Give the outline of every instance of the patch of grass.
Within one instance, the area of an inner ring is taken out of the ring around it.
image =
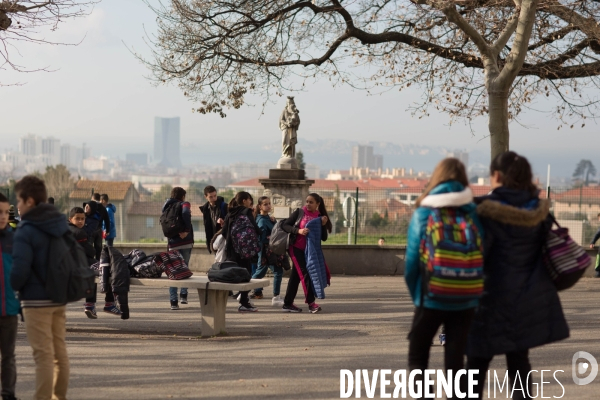
[[[380,237],[384,237],[386,241],[386,245],[405,245],[407,240],[406,235],[402,234],[379,235],[369,234],[360,234],[359,232],[357,239],[356,244],[365,245],[377,245]],[[327,241],[322,243],[325,245],[333,245],[348,244],[348,237],[347,233],[341,233],[334,235],[330,235]],[[354,235],[352,235],[352,244],[354,244]]]

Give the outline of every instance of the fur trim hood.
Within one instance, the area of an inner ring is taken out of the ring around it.
[[[446,207],[460,207],[468,204],[473,202],[473,194],[470,188],[468,187],[461,191],[445,193],[435,194],[429,194],[421,201],[420,206],[423,207],[439,208]]]
[[[540,199],[536,209],[526,209],[504,204],[493,200],[485,200],[477,206],[477,213],[482,217],[491,219],[506,224],[525,227],[534,227],[544,221],[548,216],[550,207],[550,202],[546,199]]]

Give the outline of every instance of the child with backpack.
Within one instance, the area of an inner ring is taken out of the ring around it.
[[[83,247],[90,267],[96,263],[95,256],[95,251],[87,232],[85,229],[85,221],[86,217],[84,211],[81,207],[74,207],[69,214],[69,227],[76,241]],[[84,308],[84,312],[89,319],[97,319],[97,315],[95,305],[97,301],[97,286],[95,286],[93,295],[85,299]],[[120,316],[121,312],[115,303],[115,299],[112,291],[105,293],[105,303],[103,311],[110,314]]]
[[[18,201],[17,206],[22,218],[14,237],[13,248],[13,267],[11,273],[11,283],[14,290],[18,292],[23,311],[28,342],[33,350],[33,356],[36,365],[35,372],[36,378],[34,399],[66,399],[69,380],[69,361],[65,339],[66,333],[66,303],[56,303],[51,300],[45,284],[50,268],[55,268],[58,261],[50,258],[52,242],[70,233],[65,215],[61,214],[54,206],[46,203],[47,193],[44,181],[30,174],[21,179],[15,186]]]
[[[238,192],[228,205],[228,213],[223,224],[222,235],[226,245],[225,252],[227,261],[235,262],[239,266],[247,270],[251,275],[251,266],[252,258],[259,254],[260,250],[260,245],[259,234],[260,230],[255,221],[252,208],[253,204],[253,198],[248,192]],[[255,312],[258,310],[249,302],[248,291],[242,291],[239,296],[239,312]]]
[[[269,197],[263,196],[258,199],[255,213],[257,226],[259,227],[260,241],[261,249],[258,256],[257,269],[252,275],[252,279],[263,279],[269,269],[273,272],[274,276],[273,281],[273,292],[272,305],[281,307],[284,303],[280,296],[280,291],[283,274],[283,269],[282,265],[284,256],[279,256],[272,254],[269,250],[269,239],[275,223],[273,219],[269,214],[271,210],[271,202]],[[254,293],[250,298],[263,299],[262,288],[254,289]]]
[[[445,369],[455,371],[464,368],[464,356],[470,324],[483,289],[482,227],[476,213],[476,209],[464,165],[457,158],[446,158],[437,165],[426,189],[417,201],[417,208],[409,225],[405,264],[405,279],[416,309],[411,330],[408,337],[410,342],[408,360],[409,370],[427,370],[430,350],[433,338],[441,325],[445,326]]]
[[[321,236],[321,241],[326,241],[329,233],[332,231],[332,224],[328,217],[328,214],[322,197],[315,193],[312,193],[307,196],[305,205],[303,208],[295,210],[282,226],[283,230],[292,235],[290,239],[289,254],[293,264],[282,308],[283,312],[300,312],[303,310],[293,304],[300,283],[302,283],[305,299],[310,313],[319,313],[322,309],[315,301],[315,288],[309,272],[307,269],[307,237],[309,233],[308,225],[314,220],[320,219]],[[325,264],[324,267],[327,275],[326,279],[329,281],[329,272]],[[313,258],[319,258],[319,255],[313,254]],[[324,259],[321,253],[320,258]]]
[[[13,290],[10,284],[10,277],[12,265],[13,233],[13,229],[9,224],[9,202],[7,198],[4,194],[0,193],[0,282],[4,282],[0,286],[0,353],[2,361],[1,370],[1,379],[0,392],[3,400],[16,400],[15,393],[17,374],[15,351],[18,323],[18,315],[20,308],[19,303]]]
[[[176,250],[180,253],[187,265],[189,264],[194,244],[194,234],[191,219],[191,206],[189,202],[185,201],[186,195],[186,191],[180,187],[174,187],[171,192],[171,196],[166,201],[162,209],[162,214],[160,220],[163,231],[168,240],[168,251]],[[169,290],[171,310],[179,310],[177,287],[170,287]],[[182,304],[188,304],[188,289],[183,287],[180,290],[180,295],[179,299]]]

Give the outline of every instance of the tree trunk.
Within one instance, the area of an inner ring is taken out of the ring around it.
[[[506,91],[499,91],[489,90],[489,119],[488,124],[490,136],[491,152],[491,158],[492,160],[498,155],[509,150],[509,145],[508,92]]]

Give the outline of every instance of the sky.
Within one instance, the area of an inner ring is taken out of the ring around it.
[[[132,50],[147,56],[150,50],[144,39],[156,29],[156,15],[140,0],[102,0],[86,18],[65,21],[56,32],[47,32],[47,39],[58,42],[81,43],[76,46],[20,45],[14,60],[31,68],[46,66],[54,72],[19,73],[0,71],[2,82],[23,82],[21,86],[0,87],[0,152],[18,148],[18,138],[29,133],[55,137],[75,145],[86,143],[96,155],[124,156],[128,152],[152,152],[154,116],[181,117],[181,141],[185,157],[200,162],[225,165],[238,161],[258,161],[252,152],[266,158],[259,148],[279,142],[278,117],[285,103],[284,97],[262,110],[259,99],[253,99],[258,106],[227,111],[227,118],[192,113],[193,104],[174,86],[154,86],[148,78],[149,70],[133,56]],[[414,119],[408,109],[419,94],[417,89],[409,91],[390,91],[380,95],[368,96],[366,92],[345,87],[332,88],[326,80],[307,85],[306,91],[295,95],[302,122],[298,141],[324,139],[357,141],[363,143],[374,141],[463,149],[485,155],[489,154],[486,119],[475,120],[475,135],[461,122],[448,127],[449,117],[432,112],[430,118]],[[600,166],[598,124],[588,120],[585,129],[557,130],[557,123],[541,113],[527,112],[521,120],[527,129],[517,124],[511,124],[511,148],[529,157],[539,173],[546,170],[547,163],[557,165],[556,174],[568,176],[579,159],[588,158]],[[386,166],[403,166],[401,160],[386,160]],[[309,154],[306,161],[318,164],[325,160],[311,159]],[[277,157],[260,161],[276,163]]]

